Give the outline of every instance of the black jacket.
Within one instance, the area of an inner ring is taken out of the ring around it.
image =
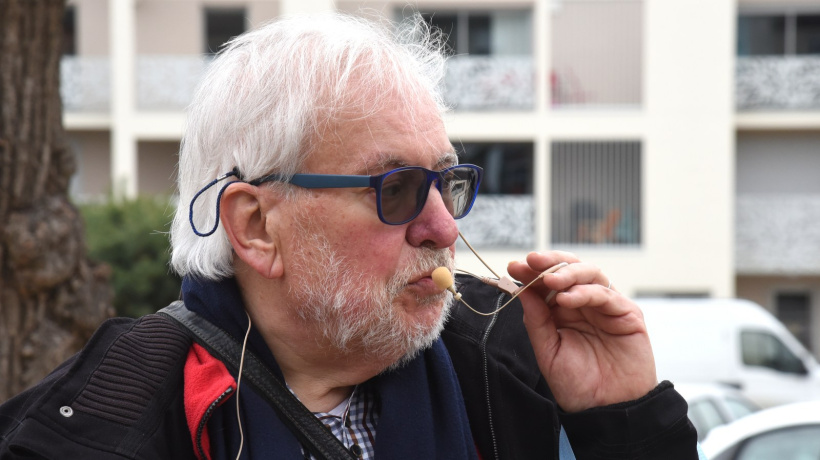
[[[116,319],[105,322],[79,355],[68,360],[42,382],[0,406],[0,460],[28,458],[68,459],[195,459],[184,412],[182,388],[182,370],[191,340],[172,320],[157,314],[137,319]],[[483,459],[557,459],[560,427],[565,427],[577,459],[697,459],[695,430],[686,417],[686,403],[667,381],[641,400],[569,414],[564,413],[555,405],[546,381],[539,372],[522,321],[521,305],[516,302],[495,316],[486,317],[475,315],[462,306],[455,307],[442,336],[453,362],[461,386],[474,439]],[[485,311],[493,310],[501,298],[499,292],[467,277],[460,288],[469,304]],[[134,396],[122,399],[123,392]]]
[[[476,315],[460,304],[456,305],[442,335],[458,375],[474,438],[484,459],[531,459],[558,458],[558,441],[560,426],[564,426],[577,459],[649,459],[682,460],[698,458],[696,432],[687,417],[687,404],[668,382],[663,382],[649,394],[637,401],[596,408],[572,414],[565,413],[556,405],[547,383],[538,368],[523,321],[523,312],[519,302],[515,301],[499,313],[489,317]],[[468,304],[480,311],[489,312],[504,304],[509,298],[471,277],[459,277],[459,290]]]

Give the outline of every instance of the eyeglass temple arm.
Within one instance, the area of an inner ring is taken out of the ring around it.
[[[304,188],[312,189],[315,188],[337,188],[360,187],[374,187],[378,177],[358,175],[336,175],[314,174],[295,174],[288,181],[286,177],[279,174],[271,174],[249,182],[252,185],[259,185],[263,183],[275,181],[286,182]]]

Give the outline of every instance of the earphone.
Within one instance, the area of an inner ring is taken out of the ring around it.
[[[479,276],[473,274],[460,269],[460,271],[476,278],[482,282],[498,289],[508,294],[512,297],[504,304],[493,311],[485,313],[476,310],[463,300],[462,294],[457,292],[452,274],[447,267],[439,267],[434,270],[431,275],[433,281],[438,288],[442,290],[449,290],[453,295],[455,300],[459,301],[476,314],[484,316],[491,316],[497,313],[506,307],[524,291],[537,281],[541,279],[547,274],[552,273],[568,265],[568,263],[563,262],[551,267],[540,274],[534,279],[524,286],[519,286],[507,277],[499,277],[479,255],[467,241],[460,231],[459,236],[478,259],[495,275],[497,279]],[[545,301],[549,302],[556,293],[556,291],[552,291],[546,296]]]
[[[235,396],[236,400],[236,410],[237,422],[239,427],[240,437],[240,443],[236,457],[236,460],[239,460],[243,448],[244,440],[244,435],[240,415],[240,411],[239,394],[242,377],[245,353],[248,339],[252,324],[249,314],[245,311],[248,321],[248,327],[244,339],[240,358],[240,362],[238,374],[236,392]]]

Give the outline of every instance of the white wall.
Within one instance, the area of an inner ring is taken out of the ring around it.
[[[699,0],[677,1],[649,0],[646,18],[647,37],[645,61],[647,68],[645,99],[647,120],[646,145],[646,258],[634,267],[635,285],[638,289],[669,288],[701,290],[707,288],[711,296],[734,296],[733,261],[734,168],[733,83],[735,4],[729,0]]]

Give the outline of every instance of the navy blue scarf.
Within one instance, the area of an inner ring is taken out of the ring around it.
[[[403,368],[377,376],[371,381],[378,395],[380,403],[380,416],[377,428],[375,455],[378,460],[417,458],[476,459],[476,449],[472,438],[461,392],[449,355],[441,339]],[[242,458],[303,458],[302,449],[296,439],[268,404],[248,386],[243,386],[240,392],[241,417],[245,438]],[[247,328],[247,320],[240,292],[234,279],[213,282],[185,278],[183,282],[183,296],[186,306],[241,341]],[[233,459],[239,447],[239,433],[236,418],[235,401],[231,400],[216,410],[208,425],[214,459]],[[248,346],[278,377],[283,378],[279,367],[259,332],[253,327],[248,340]]]

